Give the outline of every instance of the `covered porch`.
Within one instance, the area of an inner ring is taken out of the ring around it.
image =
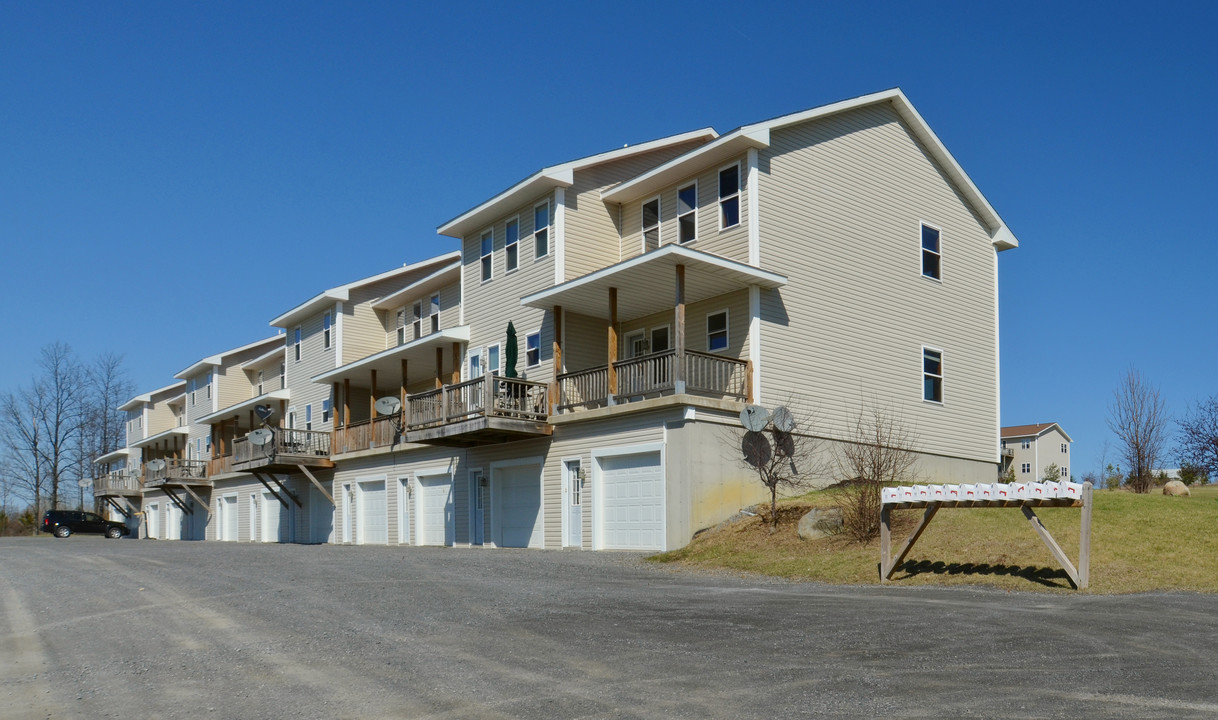
[[[262,420],[256,415],[255,408],[260,405],[270,407],[275,413],[269,423],[276,427],[282,427],[285,421],[288,403],[291,397],[289,389],[275,389],[230,406],[212,414],[200,418],[198,422],[211,426],[211,439],[212,457],[207,460],[207,473],[211,476],[233,472],[236,447],[250,432],[263,426]]]
[[[759,318],[759,291],[785,286],[786,277],[756,267],[677,245],[666,246],[521,299],[522,305],[551,311],[554,328],[553,352],[555,372],[550,401],[556,412],[564,413],[664,395],[689,394],[746,402],[754,401],[754,356],[760,349],[754,338]],[[743,291],[748,294],[750,345],[734,349],[727,346],[726,333],[723,348],[692,349],[687,339],[686,307]],[[603,363],[589,362],[588,352],[580,352],[580,366],[571,367],[564,359],[575,355],[567,337],[593,337],[600,332],[605,339]],[[663,331],[622,346],[622,329],[628,322],[665,314]],[[565,327],[568,317],[578,317],[581,324],[595,323],[599,327]]]

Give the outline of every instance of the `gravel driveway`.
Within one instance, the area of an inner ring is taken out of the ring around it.
[[[1218,604],[1212,596],[1173,594],[1110,597],[1045,595],[962,589],[839,587],[748,580],[651,567],[630,554],[468,549],[270,545],[121,540],[77,536],[66,540],[0,538],[0,718],[562,718],[641,717],[718,718],[814,716],[871,717],[1213,717],[1218,711],[1214,657],[1218,643]]]

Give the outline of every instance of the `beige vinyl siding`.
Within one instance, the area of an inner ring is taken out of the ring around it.
[[[149,437],[173,428],[177,425],[177,419],[171,407],[163,402],[155,402],[148,411],[143,437]]]
[[[429,312],[430,300],[433,295],[439,294],[440,298],[439,326],[442,330],[459,326],[461,321],[460,292],[460,284],[456,282],[436,290],[432,290],[417,296],[412,296],[396,307],[381,311],[376,311],[380,324],[379,331],[382,335],[383,345],[380,350],[396,347],[397,341],[397,312],[404,308],[406,326],[405,341],[409,342],[414,339],[412,326],[413,320],[413,307],[416,302],[423,302],[423,313]],[[430,326],[425,323],[422,329],[422,337],[430,333]]]
[[[554,457],[551,451],[551,438],[540,439],[470,448],[467,452],[466,464],[464,502],[468,503],[468,469],[481,469],[488,480],[494,480],[492,464],[531,458],[541,458],[542,470],[542,507],[544,547],[549,548],[561,545],[561,486],[550,471],[548,459]],[[494,509],[488,494],[484,503],[484,541],[489,545],[493,540],[491,531],[494,521]],[[458,520],[464,515],[466,530],[468,534],[469,504],[464,504],[465,512],[458,510]]]
[[[392,311],[384,312],[373,309],[371,305],[376,301],[414,283],[435,271],[438,267],[430,265],[412,272],[355,288],[350,291],[348,301],[344,302],[343,337],[342,359],[339,365],[350,363],[386,349],[386,329],[395,327],[395,318]]]
[[[286,381],[291,397],[284,408],[295,408],[297,428],[305,428],[306,405],[312,405],[313,420],[312,429],[316,431],[332,430],[332,422],[322,422],[322,400],[331,399],[332,388],[330,384],[314,383],[311,378],[334,367],[336,349],[332,346],[329,350],[323,348],[323,311],[309,317],[301,323],[301,360],[296,362],[293,347],[295,325],[287,329]],[[288,419],[285,413],[283,420],[285,427]]]
[[[603,189],[623,182],[703,144],[703,140],[695,140],[578,171],[575,175],[573,185],[566,189],[565,252],[565,280],[573,279],[620,261],[619,230],[620,207],[616,204],[607,204],[600,199],[600,193]]]
[[[492,279],[483,283],[481,279],[480,247],[483,228],[464,239],[465,318],[472,334],[462,362],[462,378],[468,377],[469,349],[483,349],[497,343],[501,345],[501,370],[506,359],[502,347],[506,340],[507,324],[511,321],[516,329],[520,354],[517,370],[530,379],[548,381],[552,378],[552,348],[553,326],[551,313],[520,305],[520,297],[553,285],[553,224],[550,233],[551,253],[543,258],[534,260],[533,232],[534,228],[533,208],[536,204],[549,198],[553,217],[553,194],[537,198],[498,219],[493,225],[494,234],[492,267]],[[519,216],[519,264],[517,270],[507,273],[504,246],[507,222]],[[542,332],[542,362],[539,368],[526,369],[524,354],[525,335],[538,329]]]
[[[607,364],[608,337],[606,320],[574,313],[564,312],[563,325],[563,361],[568,372],[586,369]]]
[[[748,359],[748,339],[749,319],[748,290],[741,290],[686,305],[686,348],[694,351],[707,352],[707,316],[726,310],[728,313],[728,348],[718,354],[744,360]],[[627,335],[637,331],[666,326],[670,327],[670,343],[675,343],[675,309],[668,309],[648,316],[620,323],[619,359],[627,358],[628,350],[625,342]]]
[[[216,388],[220,408],[225,408],[250,398],[253,394],[249,376],[238,365],[216,368]]]
[[[788,286],[762,295],[762,402],[782,402],[792,389],[818,410],[821,427],[832,437],[844,437],[848,414],[864,397],[894,407],[918,438],[917,446],[925,452],[995,462],[997,446],[995,327],[995,252],[987,232],[889,106],[874,106],[771,132],[771,147],[760,153],[761,190],[760,201],[761,266],[789,276]],[[919,221],[942,228],[942,283],[921,277]],[[943,350],[943,405],[922,400],[922,345]]]
[[[661,215],[660,238],[661,245],[679,242],[679,230],[677,222],[677,191],[696,180],[698,197],[697,220],[697,239],[685,245],[690,248],[743,262],[748,261],[748,241],[747,158],[743,155],[733,161],[739,163],[741,188],[740,197],[740,223],[724,230],[719,229],[718,175],[720,170],[730,165],[732,161],[709,168],[697,175],[668,186],[660,192],[622,205],[622,234],[621,257],[626,259],[643,253],[641,207],[659,195]]]

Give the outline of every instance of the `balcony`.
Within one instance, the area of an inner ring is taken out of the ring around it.
[[[552,427],[547,423],[549,386],[545,383],[514,378],[485,375],[468,381],[444,386],[436,390],[408,395],[404,420],[407,429],[406,438],[407,442],[465,447],[552,435]]]
[[[682,393],[746,402],[751,396],[751,370],[748,361],[690,350],[680,354],[674,349],[584,370],[558,375],[558,411],[563,412],[607,406],[639,399]]]
[[[302,467],[332,468],[335,464],[330,460],[331,432],[282,428],[274,428],[270,442],[260,446],[251,443],[248,435],[234,439],[231,460],[231,470],[237,472],[264,470],[268,472],[293,472]]]
[[[112,471],[97,479],[94,484],[93,491],[95,497],[112,496],[140,496],[142,489],[141,479],[138,472],[131,470]]]
[[[164,467],[154,470],[148,467],[148,462],[144,468],[144,488],[152,488],[166,486],[210,486],[207,473],[207,463],[203,461],[174,459],[166,459]]]
[[[331,446],[335,454],[360,451],[380,447],[389,447],[394,444],[397,418],[381,416],[371,420],[363,420],[351,423],[347,426],[333,430]],[[399,444],[403,438],[397,438]]]

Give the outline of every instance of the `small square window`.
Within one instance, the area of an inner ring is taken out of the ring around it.
[[[481,279],[484,281],[491,281],[493,269],[492,265],[493,253],[493,232],[488,230],[481,237],[481,255],[480,259],[481,265]]]
[[[1025,473],[1030,473],[1030,463],[1023,463],[1021,466],[1021,472],[1027,474]]]
[[[720,229],[725,229],[740,224],[740,178],[739,163],[720,170],[719,178]]]
[[[526,335],[526,363],[528,367],[533,367],[540,364],[540,332],[536,332]]]
[[[922,262],[922,274],[927,277],[935,279],[941,279],[940,231],[923,223],[921,228]]]
[[[679,237],[679,242],[683,244],[696,240],[697,230],[696,224],[697,190],[696,184],[692,184],[678,190],[678,201],[677,205]]]
[[[728,315],[727,310],[707,315],[707,349],[712,352],[716,351],[725,350],[728,346]]]
[[[1069,477],[1068,468],[1064,466],[1060,468],[1060,476],[1063,478],[1067,478]]]
[[[550,222],[549,204],[548,201],[534,207],[534,236],[535,258],[541,258],[548,255],[548,234]]]
[[[507,223],[505,231],[506,270],[509,272],[518,268],[518,262],[519,222],[516,218]]]
[[[1069,451],[1068,450],[1067,444],[1063,443],[1060,446],[1061,453],[1065,454]]]
[[[943,378],[942,363],[942,352],[925,348],[923,350],[924,400],[940,403],[942,402],[942,382]]]

